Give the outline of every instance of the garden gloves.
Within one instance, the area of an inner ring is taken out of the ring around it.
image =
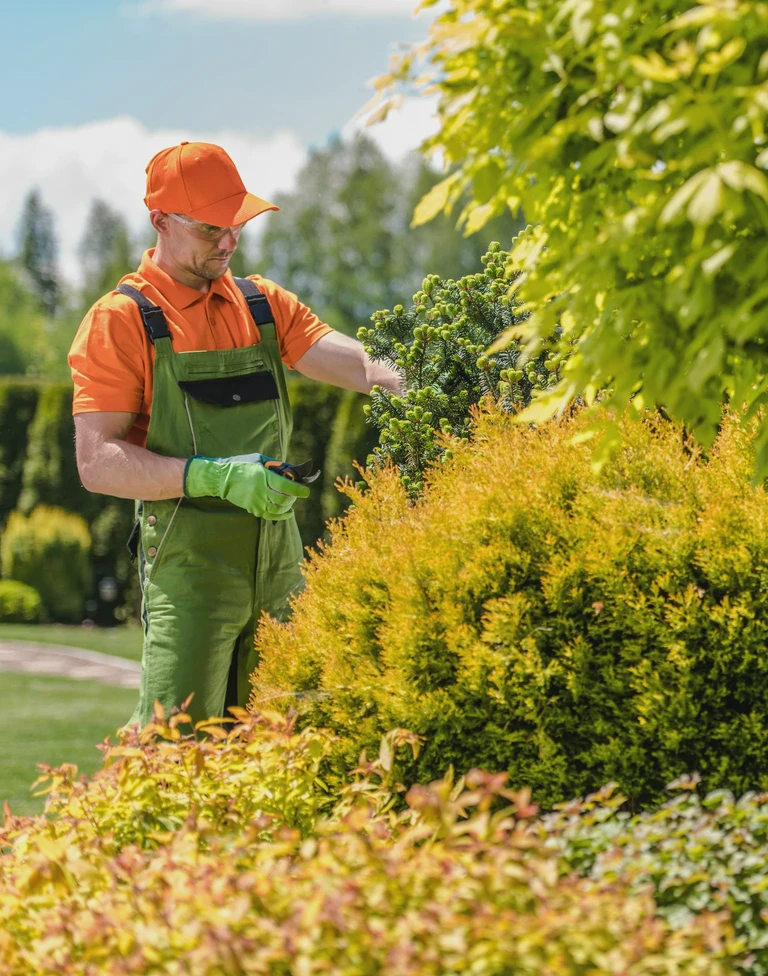
[[[191,457],[187,463],[184,476],[184,496],[191,498],[207,496],[219,497],[247,511],[252,515],[274,521],[285,520],[291,517],[293,506],[297,498],[307,497],[310,491],[306,486],[268,470],[264,462],[273,460],[257,453],[226,458]]]

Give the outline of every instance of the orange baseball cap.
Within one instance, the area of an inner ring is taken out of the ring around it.
[[[241,224],[266,211],[278,211],[278,207],[246,191],[244,184],[233,162],[224,149],[216,145],[202,142],[183,142],[178,145],[162,150],[154,156],[147,166],[147,190],[144,202],[149,209],[182,214],[203,222],[223,227]]]

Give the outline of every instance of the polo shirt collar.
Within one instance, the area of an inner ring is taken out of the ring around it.
[[[157,290],[174,307],[181,310],[187,308],[210,295],[216,295],[232,303],[236,303],[237,299],[233,290],[235,288],[230,269],[220,278],[211,281],[208,293],[202,293],[173,278],[157,265],[153,260],[154,248],[144,251],[138,271],[139,275]]]

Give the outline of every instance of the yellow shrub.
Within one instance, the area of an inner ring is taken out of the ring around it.
[[[0,560],[3,576],[23,582],[37,590],[50,617],[58,621],[77,623],[83,620],[85,601],[92,585],[90,561],[91,537],[86,523],[81,516],[55,507],[38,505],[27,518],[18,511],[12,512],[0,541]]]
[[[697,769],[709,787],[726,786],[738,792],[768,784],[768,494],[750,484],[752,441],[728,418],[707,463],[684,447],[680,429],[657,418],[622,421],[622,444],[598,474],[591,466],[591,444],[572,440],[588,426],[584,413],[530,430],[497,411],[480,414],[472,443],[455,446],[454,460],[434,471],[424,500],[411,507],[394,471],[382,471],[365,494],[351,490],[356,507],[333,527],[330,545],[309,560],[306,589],[287,624],[265,619],[256,638],[261,662],[253,678],[253,707],[299,708],[303,722],[332,729],[342,740],[337,775],[366,747],[373,748],[387,729],[407,728],[426,738],[423,752],[400,771],[406,783],[431,781],[452,764],[459,773],[474,767],[509,770],[513,784],[532,786],[537,801],[548,805],[617,781],[636,804],[652,805],[663,797],[666,782]]]

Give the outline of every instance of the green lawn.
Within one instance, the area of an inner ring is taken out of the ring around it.
[[[0,624],[0,640],[26,640],[71,646],[136,660],[141,660],[142,642],[142,629],[137,626],[128,626],[103,629],[99,628],[85,628],[80,626],[20,624]]]
[[[5,672],[0,672],[0,740],[4,744],[0,753],[0,809],[5,799],[9,800],[13,812],[17,814],[41,813],[45,797],[34,797],[29,788],[39,774],[35,764],[42,762],[55,766],[65,762],[75,763],[81,773],[92,773],[101,767],[101,755],[95,747],[107,735],[111,735],[129,719],[138,696],[138,691],[110,687],[93,682]]]

